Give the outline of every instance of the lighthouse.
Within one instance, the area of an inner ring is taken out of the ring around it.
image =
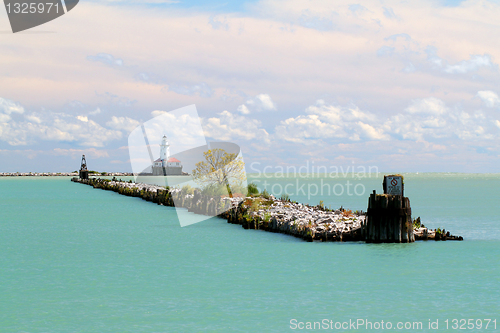
[[[157,176],[178,175],[183,175],[181,161],[173,157],[170,157],[170,146],[167,138],[164,134],[160,146],[160,157],[156,160],[154,162],[152,170],[153,175]]]
[[[162,139],[162,143],[160,145],[160,156],[162,171],[163,175],[166,176],[167,174],[167,165],[170,154],[169,144],[166,135],[164,135]]]
[[[162,162],[162,166],[166,166],[166,164],[170,156],[170,146],[167,138],[165,134],[162,139],[162,143],[160,145],[160,159]]]

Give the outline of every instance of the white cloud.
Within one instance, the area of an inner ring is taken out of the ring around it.
[[[111,121],[109,121],[105,124],[109,127],[116,130],[120,130],[124,131],[128,133],[130,132],[138,126],[140,125],[140,122],[136,120],[132,119],[128,117],[120,117],[112,116]]]
[[[104,150],[99,150],[94,148],[84,149],[67,149],[55,148],[51,153],[52,155],[61,156],[67,156],[78,157],[84,154],[88,157],[94,158],[98,158],[109,157],[108,151]]]
[[[467,141],[490,140],[500,137],[496,128],[500,123],[492,119],[480,111],[468,112],[464,111],[459,108],[449,108],[442,100],[432,97],[412,101],[408,107],[384,121],[369,112],[363,111],[353,104],[347,107],[328,105],[322,99],[306,109],[306,114],[284,120],[275,129],[275,139],[304,144],[314,144],[333,141],[343,142],[348,141],[374,141],[389,140],[393,141],[406,140],[418,141],[441,140],[456,140]]]
[[[246,140],[261,140],[265,142],[269,142],[269,135],[265,129],[261,128],[262,124],[260,121],[242,116],[233,114],[227,111],[220,112],[218,117],[213,117],[208,119],[203,122],[204,131],[206,136],[219,140],[225,140],[225,141],[241,139]]]
[[[97,108],[93,111],[89,112],[89,115],[96,115],[101,113],[101,109],[99,108]]]
[[[467,141],[486,140],[490,140],[498,137],[497,131],[491,125],[495,122],[480,111],[468,112],[456,108],[452,109],[447,107],[443,101],[435,98],[425,98],[418,100],[413,100],[408,108],[406,108],[404,113],[400,113],[393,116],[384,124],[384,128],[397,139],[411,140],[420,141],[457,139]]]
[[[182,108],[167,112],[159,110],[151,112],[152,118],[144,123],[144,128],[150,145],[160,144],[162,139],[163,135],[167,135],[171,148],[171,153],[173,154],[207,144],[203,131],[200,118],[194,105],[190,105]],[[129,145],[131,139],[129,136]],[[141,132],[138,136],[142,136]]]
[[[99,53],[95,55],[90,55],[86,57],[87,60],[95,62],[100,62],[110,67],[119,67],[123,66],[123,60],[119,58],[115,58],[113,55],[106,53]]]
[[[465,73],[475,71],[482,67],[488,67],[493,68],[498,66],[493,63],[489,55],[471,55],[469,60],[464,60],[454,65],[447,65],[444,70],[445,72],[453,74],[456,73],[462,74]]]
[[[249,111],[248,107],[243,104],[239,106],[238,105],[237,111],[241,113],[242,114],[247,115],[245,114],[250,114],[250,109]]]
[[[424,51],[427,55],[427,61],[432,65],[434,69],[439,68],[441,68],[443,64],[443,59],[442,59],[438,56],[437,55],[437,48],[434,46],[430,46],[429,44]]]
[[[259,94],[254,97],[254,98],[246,100],[246,104],[256,111],[274,111],[277,109],[275,104],[272,100],[269,94]]]
[[[39,116],[37,116],[34,114],[28,114],[30,115],[25,115],[24,118],[25,119],[30,122],[34,122],[35,123],[40,124],[42,121]]]
[[[394,12],[394,10],[392,8],[388,7],[383,7],[384,11],[383,12],[384,16],[389,19],[397,19],[398,17]]]
[[[317,13],[314,13],[309,10],[304,10],[301,15],[298,19],[297,23],[303,27],[320,31],[329,31],[334,30],[336,26],[332,17],[325,16]],[[334,17],[336,13],[332,13]]]
[[[161,137],[165,134],[168,136],[169,140],[178,140],[177,145],[182,144],[200,144],[200,139],[203,135],[199,115],[193,112],[184,112],[184,108],[189,108],[192,106],[187,106],[187,107],[168,112],[157,110],[151,112],[151,115],[155,118],[148,121],[145,126],[146,132],[151,141],[151,137],[158,137],[158,144],[161,140]]]
[[[386,140],[389,138],[388,137],[384,132],[382,128],[376,128],[368,124],[366,124],[360,121],[356,123],[364,133],[366,137],[372,140]]]
[[[11,120],[11,117],[8,115],[0,113],[0,123],[6,123],[7,122]],[[1,124],[0,125],[1,127]]]
[[[20,105],[10,100],[6,99],[0,97],[0,121],[5,122],[9,121],[11,119],[10,115],[14,113],[21,114],[25,113],[24,112],[24,108]]]
[[[159,110],[154,110],[156,111],[152,111],[151,114],[154,118],[155,117],[163,115],[168,114],[168,112]]]
[[[391,133],[396,139],[411,140],[417,141],[432,138],[437,138],[444,137],[448,134],[449,130],[443,130],[447,125],[446,119],[442,117],[423,113],[417,114],[401,114],[401,113],[392,117],[387,121],[385,122],[384,127],[388,133]]]
[[[377,52],[377,56],[381,57],[386,56],[390,56],[394,54],[395,48],[396,47],[393,47],[384,45],[378,49]]]
[[[270,96],[267,94],[260,94],[256,96],[256,100],[260,101],[261,104],[263,109],[267,111],[276,110],[276,107]]]
[[[212,27],[213,29],[218,30],[220,29],[225,30],[227,31],[229,28],[226,17],[223,18],[223,20],[218,19],[215,15],[211,15],[209,18],[209,23]]]
[[[355,15],[361,14],[368,11],[367,8],[359,4],[353,4],[349,5],[348,9]]]
[[[403,63],[410,64],[403,68],[402,72],[414,72],[418,71],[430,73],[432,75],[436,75],[437,73],[460,74],[474,73],[479,71],[484,68],[491,70],[491,75],[495,75],[499,66],[492,60],[491,56],[487,54],[481,55],[469,55],[469,60],[462,60],[454,64],[449,61],[438,56],[438,47],[431,45],[423,46],[420,42],[414,39],[407,34],[397,34],[385,38],[384,41],[388,42],[392,45],[382,45],[376,52],[377,56],[382,57],[389,57],[396,58]]]
[[[169,85],[168,90],[174,92],[178,94],[191,96],[198,95],[201,97],[205,97],[206,98],[211,97],[214,93],[210,86],[203,82],[200,82],[202,83],[191,85],[187,85],[173,84]]]
[[[306,113],[319,115],[322,119],[327,121],[331,123],[335,122],[346,121],[351,122],[360,120],[365,121],[373,121],[376,117],[372,114],[368,112],[361,111],[356,105],[352,104],[347,107],[336,106],[332,105],[327,105],[324,100],[316,100],[316,104],[310,106],[306,109]]]
[[[108,141],[120,139],[123,136],[121,132],[105,128],[97,123],[89,119],[85,116],[74,116],[62,113],[47,112],[41,113],[26,113],[22,106],[17,105],[10,108],[10,113],[15,112],[22,113],[22,119],[13,120],[7,115],[0,114],[0,120],[9,120],[0,123],[0,140],[4,141],[13,146],[26,145],[33,144],[40,141],[73,142],[81,146],[100,147],[104,146]],[[1,119],[6,117],[10,119]]]
[[[318,140],[333,139],[347,139],[353,141],[358,141],[363,139],[374,140],[388,140],[388,136],[381,127],[376,127],[377,120],[375,116],[368,112],[361,111],[357,106],[353,105],[346,107],[328,105],[322,100],[318,100],[315,105],[309,106],[306,110],[307,115],[301,115],[297,117],[284,120],[276,127],[275,132],[277,138],[282,140],[299,143],[314,143]]]
[[[439,115],[443,114],[447,112],[447,108],[445,104],[442,100],[432,97],[428,97],[430,98],[418,99],[412,101],[410,106],[405,109],[406,112],[413,114],[421,113],[422,114],[428,114]]]
[[[499,95],[492,91],[478,91],[477,95],[484,103],[487,107],[491,108],[500,105],[500,100]]]
[[[344,136],[340,126],[330,123],[323,122],[320,120],[318,115],[302,115],[294,118],[290,118],[280,122],[280,123],[275,129],[275,134],[277,139],[297,143],[313,143],[317,139],[325,139]]]

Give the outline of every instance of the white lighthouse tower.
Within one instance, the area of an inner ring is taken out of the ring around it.
[[[166,176],[167,174],[167,165],[170,154],[169,145],[166,135],[164,135],[162,139],[162,143],[160,145],[160,157],[162,170],[163,175]]]
[[[160,157],[154,161],[152,169],[152,174],[155,176],[182,175],[183,174],[181,161],[173,157],[170,157],[170,146],[166,135],[164,135],[161,142],[160,147]]]
[[[164,135],[162,139],[162,143],[160,145],[160,160],[166,164],[170,156],[170,152],[169,148],[170,146],[167,139],[166,135]]]

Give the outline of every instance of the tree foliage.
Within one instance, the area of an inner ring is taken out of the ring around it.
[[[248,195],[258,195],[259,193],[259,191],[257,185],[254,183],[249,183],[247,186]]]
[[[226,186],[228,193],[232,198],[232,192],[230,184],[233,185],[240,186],[245,179],[246,178],[244,164],[243,160],[234,153],[228,153],[223,149],[214,149],[204,152],[205,161],[201,161],[196,164],[196,168],[192,171],[192,175],[196,183],[200,184],[202,187],[213,186]]]

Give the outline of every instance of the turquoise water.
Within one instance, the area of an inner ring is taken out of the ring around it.
[[[497,332],[500,325],[500,216],[498,204],[500,175],[481,175],[405,174],[406,195],[410,197],[414,216],[420,215],[427,226],[444,228],[465,237],[465,242],[417,242],[413,244],[309,243],[288,236],[245,229],[216,218],[181,229],[173,209],[70,182],[68,178],[0,178],[0,332],[267,332],[312,331],[291,329],[290,321],[311,322],[327,319],[334,323],[360,319],[376,322],[423,322],[422,332],[430,331],[427,322],[439,320],[439,331],[448,331],[443,320],[450,319],[497,319]],[[362,196],[309,197],[300,193],[290,195],[294,199],[317,204],[322,198],[327,206],[365,209],[369,191],[381,189],[381,179],[361,179],[367,192]],[[286,184],[288,180],[270,178],[269,182]],[[363,326],[349,331],[374,331]],[[494,331],[491,323],[488,330],[466,330],[477,332]],[[302,180],[307,183],[319,182],[318,178]]]

